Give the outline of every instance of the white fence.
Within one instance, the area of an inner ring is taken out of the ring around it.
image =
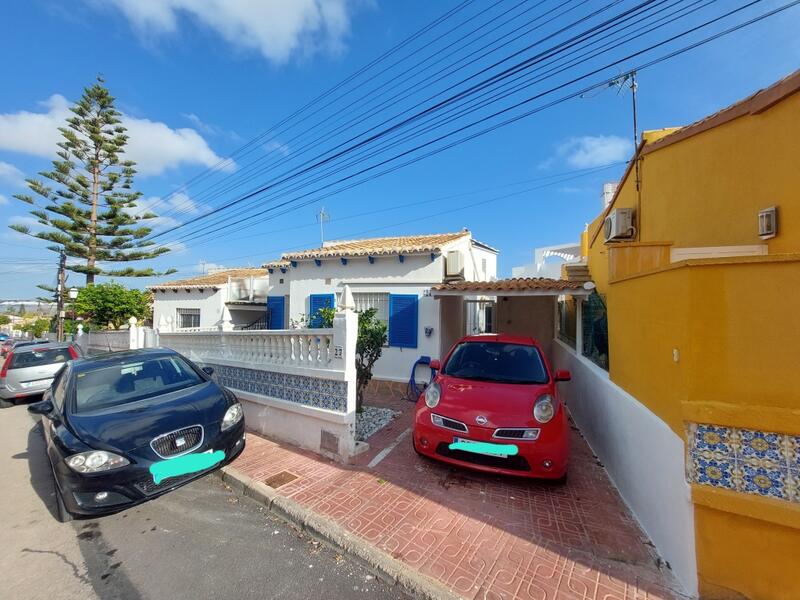
[[[235,393],[243,404],[248,428],[345,462],[356,453],[355,430],[356,387],[355,346],[357,334],[357,314],[348,309],[336,314],[332,329],[229,331],[159,332],[159,344],[177,351],[197,363],[214,369],[214,378]]]
[[[159,344],[168,347],[196,361],[217,360],[235,361],[245,363],[255,363],[265,367],[283,365],[321,369],[334,369],[334,329],[300,329],[290,330],[219,331],[160,333]]]
[[[78,331],[73,340],[81,347],[85,354],[95,354],[158,346],[158,336],[153,330],[138,326],[136,317],[130,317],[129,322],[129,328],[121,330],[103,330],[84,332],[82,323],[78,325]]]
[[[87,354],[159,346],[171,348],[204,367],[211,367],[218,382],[233,391],[243,404],[247,428],[345,462],[364,446],[355,444],[356,379],[355,354],[357,331],[357,314],[347,307],[336,314],[331,329],[316,329],[232,331],[226,330],[157,331],[139,327],[135,318],[130,318],[128,330],[79,333],[76,339]]]

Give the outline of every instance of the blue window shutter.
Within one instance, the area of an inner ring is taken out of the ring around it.
[[[321,308],[331,308],[335,307],[335,294],[312,294],[309,298],[309,325],[312,327],[319,327],[320,320],[316,314]]]
[[[390,294],[389,299],[389,347],[417,348],[418,342],[418,295],[400,295]]]
[[[284,329],[285,309],[285,300],[284,296],[268,296],[267,301],[267,306],[269,317],[268,329],[274,330]]]

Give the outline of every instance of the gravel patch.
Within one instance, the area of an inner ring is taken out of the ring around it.
[[[362,412],[356,414],[356,440],[360,441],[364,441],[389,423],[401,413],[398,411],[394,411],[388,408],[383,408],[364,406]]]

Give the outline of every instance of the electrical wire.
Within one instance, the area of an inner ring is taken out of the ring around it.
[[[664,45],[709,25],[715,23],[760,1],[757,0],[676,35],[587,73],[567,82],[479,120],[407,151],[334,182],[339,183],[352,178],[415,151],[435,143],[490,119],[526,104],[556,90],[556,91],[582,80],[610,67]],[[609,84],[615,77],[590,85],[589,87],[563,97],[556,101],[537,108],[476,133],[404,163],[400,166],[407,165],[479,136],[511,123],[596,88]],[[798,2],[791,2],[783,6],[754,18],[671,53],[639,66],[637,70],[646,68],[702,45],[794,6]],[[382,175],[398,167],[379,173]],[[365,179],[357,183],[363,183]]]

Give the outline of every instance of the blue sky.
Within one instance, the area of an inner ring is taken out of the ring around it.
[[[131,138],[129,153],[140,165],[136,185],[161,219],[157,224],[158,243],[169,243],[174,251],[152,263],[156,268],[178,267],[179,276],[190,276],[211,265],[256,265],[279,256],[280,251],[319,245],[316,214],[323,205],[332,218],[326,226],[326,239],[451,231],[466,227],[479,239],[500,249],[500,275],[509,275],[512,266],[530,262],[533,247],[576,240],[585,223],[599,213],[602,182],[618,179],[632,148],[630,96],[612,88],[594,90],[390,174],[271,219],[262,216],[222,230],[210,226],[214,218],[199,219],[205,213],[328,147],[311,142],[304,155],[302,128],[315,125],[308,135],[322,134],[327,126],[359,115],[356,99],[377,85],[402,84],[396,73],[448,42],[452,47],[438,56],[453,60],[466,53],[461,34],[493,17],[497,36],[567,2],[473,2],[409,48],[406,62],[371,81],[357,80],[338,104],[316,106],[305,123],[266,138],[195,184],[187,183],[262,132],[453,7],[457,2],[312,0],[280,1],[236,0],[87,0],[70,3],[33,0],[5,6],[0,49],[6,59],[0,69],[0,266],[0,298],[35,297],[37,283],[54,281],[55,255],[43,249],[44,242],[29,239],[6,228],[9,223],[27,223],[26,207],[11,197],[24,190],[23,179],[49,166],[67,107],[100,72],[124,113]],[[800,68],[800,6],[638,74],[640,128],[649,129],[688,124]],[[661,10],[698,8],[678,22],[631,42],[591,64],[602,65],[740,5],[742,1],[658,0]],[[789,0],[764,0],[725,21],[655,51],[600,72],[591,82],[620,73],[648,59],[784,4]],[[573,12],[519,40],[528,43],[574,18],[613,3],[606,17],[637,5],[631,1],[573,1]],[[433,84],[408,88],[412,104],[440,90]],[[386,107],[363,125],[373,125],[407,106],[400,103]],[[272,168],[242,184],[251,160]],[[276,196],[241,203],[254,211],[272,206]],[[363,130],[361,125],[330,139],[332,146]],[[436,42],[435,35],[470,19],[449,37]],[[188,235],[207,222],[210,228],[200,238]],[[489,58],[462,72],[461,76],[491,63]],[[144,286],[153,280],[126,281],[126,285]],[[70,283],[80,284],[82,278],[73,274]]]

